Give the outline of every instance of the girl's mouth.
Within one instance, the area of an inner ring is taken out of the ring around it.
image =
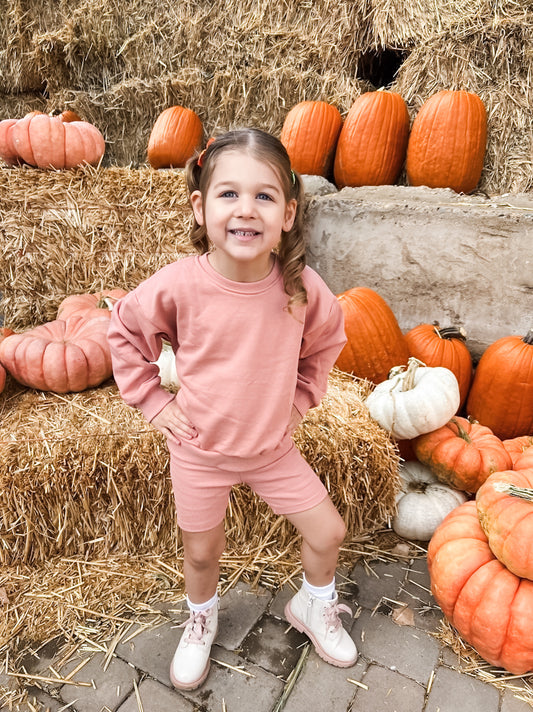
[[[254,230],[238,229],[230,229],[229,232],[238,239],[242,241],[246,241],[251,240],[258,236],[260,233]]]

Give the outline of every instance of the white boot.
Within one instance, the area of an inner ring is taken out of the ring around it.
[[[200,613],[191,611],[189,619],[179,627],[185,628],[173,658],[170,668],[170,678],[174,688],[190,690],[195,689],[203,683],[209,673],[211,646],[216,635],[218,620],[218,607],[216,605]]]
[[[351,614],[351,610],[345,605],[338,603],[338,595],[333,600],[325,601],[317,598],[302,588],[298,592],[285,606],[285,615],[290,624],[300,632],[304,633],[311,639],[319,656],[327,662],[338,667],[350,667],[357,661],[357,650],[354,642],[348,633],[343,627],[338,612],[345,611]]]

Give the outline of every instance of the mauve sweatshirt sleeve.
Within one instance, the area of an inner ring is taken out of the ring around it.
[[[305,328],[301,345],[294,405],[302,416],[311,408],[317,406],[326,392],[328,376],[339,354],[346,342],[343,313],[337,299],[316,273],[306,269],[305,275],[308,294],[308,303]]]

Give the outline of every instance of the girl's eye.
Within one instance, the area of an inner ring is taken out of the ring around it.
[[[271,196],[265,193],[259,193],[257,197],[261,200],[270,201],[272,200]]]
[[[232,198],[236,197],[237,193],[235,191],[229,190],[228,191],[224,191],[221,195],[221,197],[226,198]]]

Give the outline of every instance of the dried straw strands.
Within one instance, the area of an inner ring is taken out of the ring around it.
[[[20,330],[54,319],[60,302],[67,295],[119,287],[129,290],[164,265],[192,251],[188,238],[191,215],[182,171],[135,170],[124,168],[98,169],[87,167],[68,171],[44,171],[29,168],[0,171],[0,308],[5,324]]]
[[[0,500],[1,534],[0,562],[4,565],[19,563],[41,564],[53,556],[75,556],[102,557],[116,551],[146,553],[175,551],[178,541],[168,469],[168,456],[163,436],[146,423],[140,413],[124,405],[114,384],[76,394],[58,395],[13,387],[0,397]],[[394,511],[398,482],[398,456],[386,433],[371,419],[363,402],[364,385],[339,372],[331,375],[329,391],[320,406],[309,413],[295,436],[298,447],[324,482],[344,518],[351,536],[370,531],[384,524]],[[260,556],[266,542],[293,556],[294,530],[283,519],[279,519],[244,485],[234,491],[227,519],[228,551],[239,551],[243,542],[251,542]]]

